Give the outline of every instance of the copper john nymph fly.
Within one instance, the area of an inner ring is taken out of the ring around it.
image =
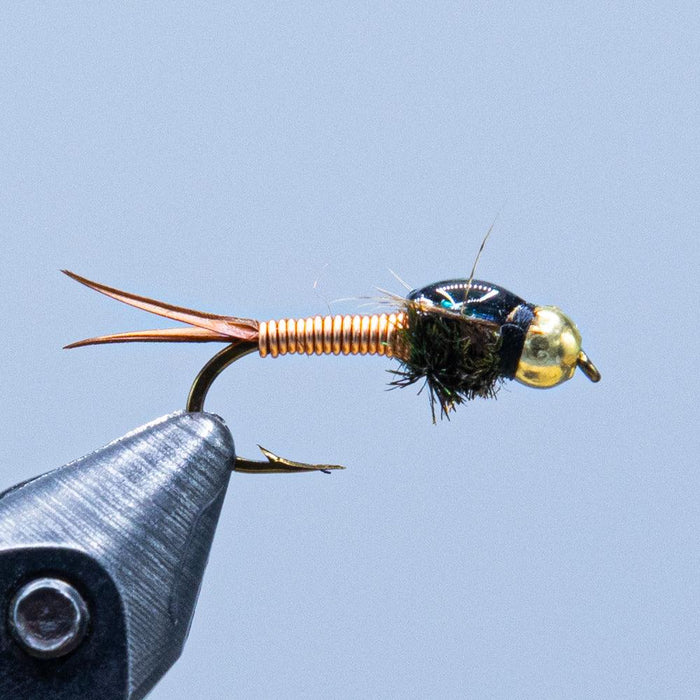
[[[74,280],[126,304],[189,325],[177,328],[128,332],[90,338],[70,344],[68,348],[105,343],[134,342],[223,342],[229,345],[209,361],[194,382],[187,403],[188,411],[201,411],[208,388],[221,371],[238,358],[255,350],[263,357],[276,357],[288,354],[381,355],[398,360],[393,386],[407,386],[421,381],[427,386],[435,420],[435,406],[444,417],[459,404],[477,397],[491,398],[505,380],[513,379],[535,388],[550,388],[571,379],[577,367],[593,382],[600,381],[600,373],[581,348],[581,336],[574,322],[556,306],[536,306],[497,285],[471,278],[438,282],[410,292],[406,298],[392,297],[396,309],[390,313],[316,316],[265,321],[200,312],[124,292],[65,271]],[[335,465],[308,465],[281,458],[265,450],[266,463],[237,458],[235,470],[254,472],[302,471],[331,468]]]

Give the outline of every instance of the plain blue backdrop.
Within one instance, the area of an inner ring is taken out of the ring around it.
[[[476,401],[433,427],[427,400],[412,389],[386,392],[392,362],[379,358],[245,358],[216,382],[207,407],[226,418],[241,454],[254,457],[257,441],[291,459],[344,463],[349,469],[331,476],[233,476],[185,654],[154,691],[151,698],[696,698],[700,694],[698,413],[699,17],[696,3],[486,3],[256,2],[221,3],[5,3],[0,12],[0,197],[3,396],[0,486],[5,487],[90,451],[143,423],[181,407],[192,379],[215,346],[133,345],[62,351],[63,344],[89,335],[158,325],[150,317],[89,292],[59,274],[62,267],[130,291],[213,312],[263,318],[361,310],[376,286],[402,292],[389,267],[414,286],[468,273],[482,237],[500,211],[477,274],[538,303],[561,305],[575,320],[604,380],[593,386],[582,375],[547,393],[511,384],[493,401]]]

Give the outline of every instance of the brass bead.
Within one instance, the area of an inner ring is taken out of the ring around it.
[[[547,388],[555,386],[571,378],[575,371],[581,350],[581,336],[574,322],[559,309],[553,306],[541,306],[534,309],[535,316],[528,329],[515,377],[520,383],[537,388]]]

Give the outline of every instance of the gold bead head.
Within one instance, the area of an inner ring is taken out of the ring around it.
[[[547,388],[555,386],[571,378],[578,365],[590,380],[596,382],[601,378],[597,369],[581,349],[581,336],[574,322],[559,309],[553,306],[539,306],[534,308],[534,317],[527,331],[522,352],[515,375],[516,380],[526,385],[537,388]]]

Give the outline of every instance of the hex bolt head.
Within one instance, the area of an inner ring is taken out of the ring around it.
[[[24,650],[31,655],[40,658],[57,658],[65,655],[74,650],[81,642],[85,634],[89,618],[88,608],[83,598],[73,586],[58,578],[46,577],[36,579],[22,586],[15,595],[9,607],[9,625],[15,637]]]

